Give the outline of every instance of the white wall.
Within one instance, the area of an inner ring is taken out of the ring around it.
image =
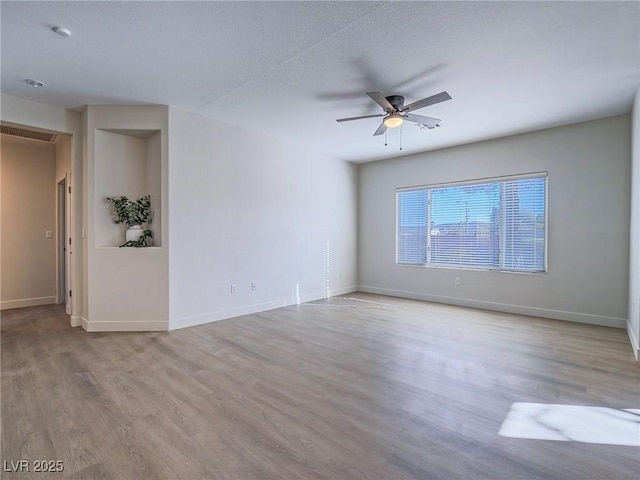
[[[56,153],[56,164],[55,181],[58,183],[65,179],[65,175],[71,172],[72,144],[72,137],[65,135],[60,135],[60,136],[55,145]]]
[[[82,275],[83,267],[82,261],[83,257],[81,234],[83,228],[82,219],[83,206],[82,185],[82,141],[81,114],[64,108],[30,101],[6,95],[0,95],[0,119],[4,122],[43,129],[72,135],[71,162],[72,183],[71,222],[71,236],[73,241],[71,261],[71,288],[73,289],[71,325],[76,326],[80,325],[84,308]]]
[[[611,118],[360,165],[359,229],[359,277],[361,290],[413,298],[620,327],[624,327],[627,316],[629,263],[630,146],[630,117],[624,115]],[[395,262],[395,189],[399,187],[474,179],[548,170],[548,273],[543,275],[451,269],[397,266]],[[461,278],[461,286],[454,286],[454,277]]]
[[[349,163],[308,152],[238,128],[172,108],[169,121],[170,273],[170,328],[177,328],[352,291],[357,283],[356,256],[357,168]],[[231,284],[237,285],[237,293],[231,294]],[[252,281],[257,285],[255,291],[250,290]]]
[[[57,295],[59,300],[63,299],[65,303],[65,310],[69,315],[71,312],[71,298],[67,295],[70,289],[71,263],[71,256],[67,254],[69,250],[68,239],[71,235],[70,215],[71,197],[68,190],[72,183],[72,179],[66,177],[71,174],[71,165],[73,142],[71,136],[62,134],[57,136],[55,147],[56,155],[56,168],[55,177],[56,185],[61,182],[66,180],[65,189],[67,191],[62,192],[57,188],[56,202],[58,208],[60,200],[60,194],[64,195],[64,212],[56,207],[56,235],[57,239],[56,243]],[[60,256],[61,245],[64,245],[64,257]],[[61,223],[64,223],[64,231],[59,228]],[[61,215],[66,219],[66,223],[62,222]]]
[[[84,162],[84,190],[86,194],[85,282],[87,286],[86,313],[82,321],[83,328],[89,331],[126,331],[167,330],[169,318],[168,250],[164,239],[161,246],[142,248],[118,248],[119,244],[124,243],[124,229],[114,224],[104,197],[124,194],[137,199],[145,193],[166,192],[167,138],[168,108],[163,106],[90,106],[85,109],[86,151]],[[162,227],[168,223],[162,217],[166,214],[166,194],[152,204]],[[160,183],[152,187],[148,185],[149,177]],[[154,159],[149,159],[150,151],[156,154]],[[166,239],[166,232],[162,232],[161,238]],[[156,171],[152,176],[148,169]],[[155,145],[149,148],[148,141]]]
[[[1,247],[1,265],[2,285],[0,305],[2,309],[24,307],[56,303],[56,240],[53,234],[56,230],[56,185],[55,181],[56,159],[55,145],[5,135],[1,135]],[[45,237],[45,231],[51,231],[52,235],[49,239]]]
[[[629,296],[629,319],[627,330],[633,346],[636,359],[640,359],[640,87],[637,92],[632,112],[632,164],[631,187],[632,192],[631,207],[630,257]]]
[[[153,231],[153,238],[148,239],[148,245],[157,246],[162,246],[162,238],[164,229],[163,220],[163,216],[166,216],[166,207],[160,208],[167,202],[167,181],[162,177],[166,175],[167,165],[160,162],[165,154],[166,146],[162,143],[163,136],[161,131],[158,131],[153,134],[145,138],[146,168],[146,176],[145,181],[146,189],[144,194],[150,195],[151,207],[152,214],[151,223],[148,227]],[[165,115],[168,117],[168,110]]]

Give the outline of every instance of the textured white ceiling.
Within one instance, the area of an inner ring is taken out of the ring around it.
[[[640,81],[640,2],[106,2],[1,2],[1,93],[70,108],[106,103],[169,104],[342,159],[362,162],[629,112]],[[334,119],[382,112],[364,93],[368,91],[405,95],[407,103],[447,90],[454,99],[414,112],[443,119],[443,127],[424,131],[407,122],[402,128],[403,152],[399,151],[401,129],[389,130],[388,146],[384,147],[384,136],[372,137],[381,120],[376,118],[337,124]],[[54,25],[62,25],[74,32],[70,38],[62,38],[49,31]],[[43,81],[46,87],[37,89],[24,84],[25,77]]]

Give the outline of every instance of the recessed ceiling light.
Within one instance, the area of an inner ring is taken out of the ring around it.
[[[60,26],[55,26],[51,28],[53,32],[63,37],[70,37],[72,32],[68,29],[64,27]]]
[[[37,88],[45,86],[43,82],[31,79],[26,79],[25,82],[31,86]]]

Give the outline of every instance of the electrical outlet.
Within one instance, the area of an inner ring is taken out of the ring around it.
[[[256,288],[256,284],[257,283],[253,282],[251,284],[251,290],[254,291],[255,291],[257,287]]]
[[[460,286],[460,279],[459,277],[455,277],[454,284],[455,282],[455,286]]]
[[[45,237],[47,238],[51,238],[53,237],[53,233],[52,230],[46,230],[45,233]]]
[[[234,294],[236,293],[237,289],[237,288],[236,284],[231,284],[231,293]]]

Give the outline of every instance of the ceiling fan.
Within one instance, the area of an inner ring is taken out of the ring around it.
[[[379,92],[367,92],[367,95],[377,103],[383,109],[385,113],[337,119],[336,121],[340,122],[379,117],[384,117],[383,121],[373,135],[375,136],[383,134],[387,128],[395,128],[401,125],[406,120],[431,128],[439,127],[441,120],[434,118],[418,115],[409,112],[445,101],[453,98],[445,91],[412,103],[408,105],[404,106],[404,97],[399,95],[384,96]]]

